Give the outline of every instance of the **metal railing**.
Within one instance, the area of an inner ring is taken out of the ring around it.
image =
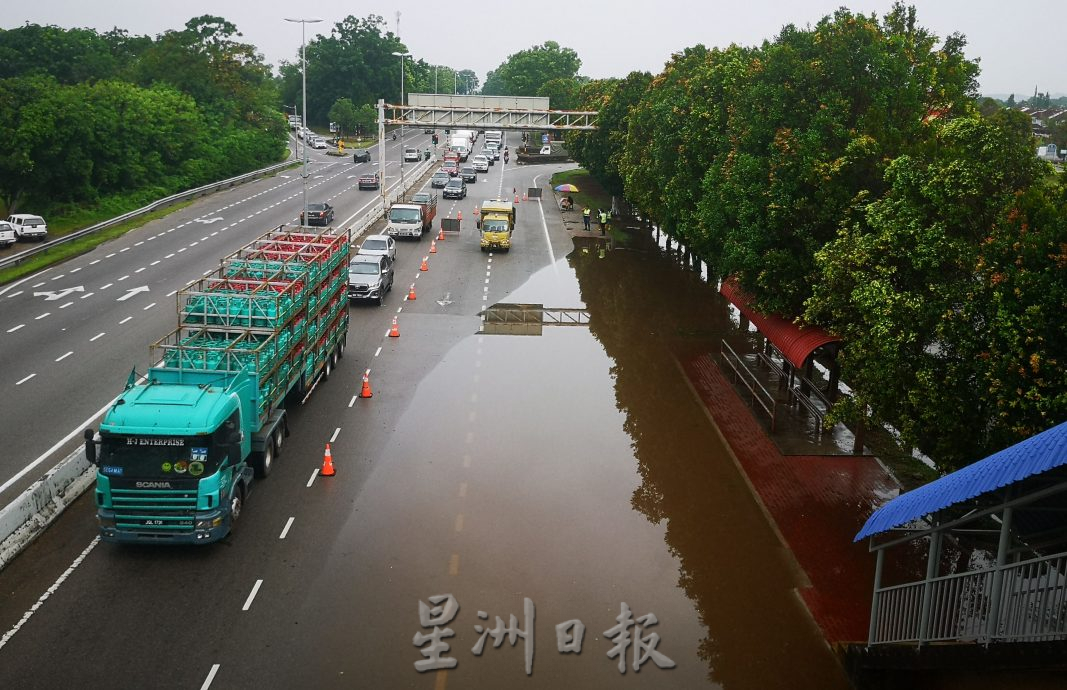
[[[1010,642],[1064,640],[1067,636],[1067,552],[1000,567],[949,575],[933,579],[876,589],[871,645],[907,642],[919,643],[948,641],[989,643],[995,641]],[[999,606],[993,612],[994,590],[998,569],[1002,575]]]
[[[720,354],[724,362],[733,371],[735,383],[740,382],[750,393],[750,398],[753,405],[759,405],[771,418],[770,428],[773,433],[775,429],[777,410],[777,401],[757,379],[744,362],[728,344],[725,340],[721,340]]]
[[[156,201],[144,207],[101,222],[26,250],[0,261],[0,269],[17,265],[33,257],[64,244],[150,213],[175,203],[188,200],[243,183],[259,177],[275,173],[294,165],[294,161],[287,161],[255,171],[172,195]]]

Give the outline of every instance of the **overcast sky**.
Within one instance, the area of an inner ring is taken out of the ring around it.
[[[705,46],[752,45],[773,37],[784,24],[809,25],[843,5],[860,14],[886,13],[893,0],[641,0],[574,0],[563,2],[534,3],[509,0],[426,1],[406,0],[368,4],[325,0],[167,0],[31,0],[8,4],[0,14],[0,27],[11,28],[27,22],[107,31],[116,26],[135,34],[156,35],[170,29],[180,29],[188,19],[204,14],[218,15],[235,24],[246,42],[256,45],[270,64],[296,60],[301,41],[300,26],[284,22],[283,17],[321,18],[323,23],[308,25],[309,36],[325,32],[350,13],[360,18],[373,13],[387,18],[390,31],[396,29],[396,11],[400,11],[400,37],[415,56],[428,62],[475,70],[481,80],[513,52],[551,40],[577,51],[582,61],[581,74],[594,78],[622,76],[636,69],[658,73],[672,53],[702,42]],[[911,0],[918,9],[918,23],[942,37],[957,31],[968,37],[967,57],[980,59],[982,93],[1030,96],[1035,90],[1067,93],[1064,31],[1067,27],[1067,0]],[[537,15],[530,10],[538,5],[556,8]]]

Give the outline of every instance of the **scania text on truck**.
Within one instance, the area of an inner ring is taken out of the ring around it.
[[[95,497],[101,537],[106,542],[207,544],[225,537],[239,517],[254,477],[267,477],[288,433],[286,407],[305,401],[319,381],[328,378],[344,348],[348,331],[347,284],[350,249],[350,233],[315,234],[279,226],[223,259],[218,269],[177,292],[178,327],[150,347],[151,367],[141,383],[132,372],[123,392],[105,413],[98,433],[85,430],[85,453],[97,469]]]
[[[412,198],[411,203],[396,203],[390,207],[385,234],[394,237],[410,237],[418,239],[424,234],[431,231],[436,212],[438,199],[437,195],[426,192],[418,192]]]
[[[492,249],[510,250],[516,215],[514,204],[511,200],[492,199],[483,201],[477,226],[480,232],[480,248],[484,251]]]

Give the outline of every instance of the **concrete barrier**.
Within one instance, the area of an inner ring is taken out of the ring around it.
[[[78,449],[48,471],[17,498],[0,511],[0,571],[32,542],[75,500],[95,482],[95,467],[86,460],[84,449]]]

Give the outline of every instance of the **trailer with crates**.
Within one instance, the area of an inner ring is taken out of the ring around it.
[[[153,364],[142,381],[132,372],[124,391],[104,415],[98,432],[85,430],[86,457],[98,468],[95,495],[101,537],[105,542],[210,544],[229,534],[240,515],[254,477],[268,476],[288,434],[286,406],[304,402],[318,383],[328,378],[344,349],[348,330],[347,271],[350,255],[350,233],[313,233],[280,225],[220,261],[219,269],[177,291],[178,325],[149,348]]]

